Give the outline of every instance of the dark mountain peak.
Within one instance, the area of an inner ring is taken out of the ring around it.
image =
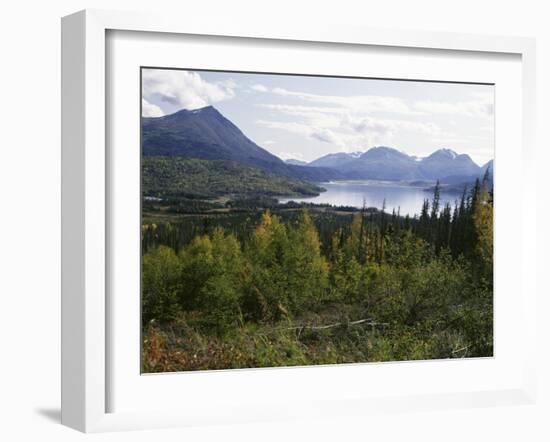
[[[182,109],[166,116],[154,119],[145,119],[144,126],[154,123],[146,120],[161,120],[164,125],[164,129],[170,128],[185,137],[190,136],[193,138],[198,137],[206,137],[218,144],[224,144],[224,138],[236,139],[245,137],[241,130],[228,119],[212,105],[209,105],[204,107],[195,109]],[[191,134],[195,131],[202,131],[202,134]]]

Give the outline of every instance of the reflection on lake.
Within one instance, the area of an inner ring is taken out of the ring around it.
[[[417,187],[404,183],[368,180],[370,181],[343,181],[324,183],[319,185],[327,190],[316,197],[298,198],[282,198],[278,200],[282,203],[290,201],[303,202],[309,202],[319,204],[329,204],[337,206],[351,206],[361,208],[365,202],[366,207],[374,207],[381,209],[385,199],[387,212],[391,213],[393,209],[400,210],[400,214],[413,216],[420,213],[424,199],[428,198],[430,202],[433,196],[432,192],[425,190],[427,186]],[[460,198],[460,193],[442,193],[440,199],[441,209],[448,201],[453,207],[456,200]]]

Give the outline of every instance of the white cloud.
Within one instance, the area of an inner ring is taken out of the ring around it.
[[[434,136],[439,135],[443,132],[440,127],[434,123],[430,122],[424,123],[420,122],[399,120],[394,122],[389,121],[388,124],[392,125],[395,130],[403,130],[407,131],[420,133],[425,135]]]
[[[479,100],[492,103],[494,100],[494,90],[492,87],[490,90],[480,91],[479,90],[470,92],[470,95],[477,100]]]
[[[370,117],[353,117],[346,115],[342,120],[341,124],[345,127],[348,127],[355,132],[359,134],[370,134],[374,133],[391,137],[393,134],[394,125],[386,121]]]
[[[343,108],[339,107],[329,107],[311,106],[297,105],[275,104],[259,104],[258,106],[292,115],[303,116],[307,116],[313,113],[341,113]]]
[[[142,74],[143,96],[150,103],[154,101],[160,104],[163,102],[176,108],[195,109],[200,108],[221,101],[229,99],[234,97],[236,84],[231,80],[215,83],[207,82],[196,72],[173,70],[144,69]]]
[[[309,124],[293,122],[259,120],[255,123],[271,129],[282,130],[300,136],[328,144],[342,151],[352,152],[361,149],[386,141],[388,139],[383,134],[374,132],[366,133],[358,133],[351,130],[339,129],[341,130],[333,130],[323,127],[317,127]]]
[[[258,120],[256,123],[262,126],[267,127],[273,129],[277,129],[282,130],[296,134],[306,136],[310,136],[312,129],[309,125],[292,122],[282,122],[278,121]]]
[[[329,105],[333,107],[322,107],[291,105],[268,105],[272,108],[298,115],[302,112],[313,111],[336,113],[340,112],[344,109],[349,112],[356,113],[387,113],[419,116],[433,114],[458,115],[477,117],[491,117],[494,112],[493,97],[492,93],[479,92],[471,94],[472,100],[458,102],[451,102],[424,100],[413,102],[409,102],[398,97],[377,95],[339,96],[316,94],[298,91],[293,91],[282,88],[275,88],[269,89],[260,85],[263,92],[269,91],[276,95],[298,99],[309,103]]]
[[[441,128],[432,122],[420,122],[408,120],[376,118],[368,115],[368,113],[345,109],[338,107],[271,104],[263,104],[259,106],[275,111],[282,116],[291,116],[293,121],[269,120],[260,120],[258,124],[274,129],[282,130],[322,142],[334,145],[343,151],[352,151],[358,149],[363,149],[372,145],[390,143],[397,134],[401,134],[405,132],[431,136],[441,135]]]
[[[256,84],[252,86],[251,85],[251,89],[257,92],[261,92],[263,93],[268,92],[268,88],[265,86],[261,84]]]
[[[407,114],[422,114],[417,110],[411,109],[409,105],[403,100],[398,97],[370,95],[346,96],[338,96],[314,94],[296,91],[292,91],[282,88],[273,88],[271,92],[278,95],[297,98],[306,101],[314,103],[324,103],[346,108],[350,111],[373,112],[383,112]]]
[[[323,128],[316,129],[312,129],[310,136],[315,139],[322,142],[338,145],[341,141],[337,134],[329,129]]]
[[[482,117],[487,118],[492,116],[494,112],[494,106],[491,100],[482,99],[475,101],[456,102],[452,103],[448,102],[426,101],[419,101],[414,104],[414,108],[423,112],[434,114],[459,115],[473,117]]]
[[[339,135],[327,128],[317,127],[302,123],[292,122],[258,120],[257,124],[273,129],[283,130],[290,133],[333,145],[343,149],[345,144],[343,139]]]
[[[159,117],[164,115],[164,114],[160,107],[154,104],[149,103],[145,98],[142,98],[142,116],[145,117]]]
[[[330,127],[336,127],[340,125],[342,113],[346,111],[341,108],[335,107],[325,107],[311,106],[276,104],[260,104],[259,106],[266,108],[275,112],[291,116],[295,118],[299,118],[307,120],[308,124],[317,126]]]
[[[328,107],[293,105],[269,104],[261,104],[259,106],[287,115],[304,119],[304,123],[315,127],[330,128],[335,130],[354,131],[360,133],[373,132],[383,135],[391,136],[394,132],[403,130],[417,132],[428,135],[433,135],[441,133],[440,129],[435,123],[429,122],[425,123],[408,120],[388,119],[373,117],[368,114],[370,113],[344,109],[337,107]]]
[[[239,86],[237,82],[236,82],[231,78],[225,80],[217,82],[216,84],[227,88],[233,90],[238,88]]]

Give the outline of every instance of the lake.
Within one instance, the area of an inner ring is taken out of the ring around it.
[[[315,197],[297,198],[280,198],[279,202],[284,203],[289,201],[308,202],[319,204],[329,204],[339,206],[351,206],[361,208],[365,202],[366,207],[374,207],[381,209],[385,199],[387,212],[391,213],[393,209],[400,210],[400,214],[412,216],[420,214],[423,202],[427,198],[431,201],[434,193],[426,190],[426,186],[421,187],[410,185],[406,183],[368,180],[369,181],[342,181],[319,183],[326,191]],[[462,196],[458,193],[442,193],[440,197],[440,205],[441,209],[449,201],[454,208],[455,201]]]

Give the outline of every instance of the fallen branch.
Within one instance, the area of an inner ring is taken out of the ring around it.
[[[372,327],[373,329],[378,326],[388,326],[388,323],[382,323],[376,322],[369,318],[348,322],[339,322],[323,325],[302,325],[290,327],[283,327],[275,328],[271,330],[272,332],[282,330],[299,330],[299,335],[305,330],[324,330],[337,327],[344,326],[351,326],[355,325],[364,324]]]
[[[467,350],[469,349],[470,345],[451,351],[453,352],[450,353],[454,354],[458,353],[462,351]]]
[[[387,326],[387,323],[378,323],[371,320],[367,318],[368,319],[363,319],[344,323],[342,322],[319,326],[302,326],[301,328],[316,330],[321,330],[346,325],[350,326],[351,325],[356,325],[364,323],[371,326]]]

